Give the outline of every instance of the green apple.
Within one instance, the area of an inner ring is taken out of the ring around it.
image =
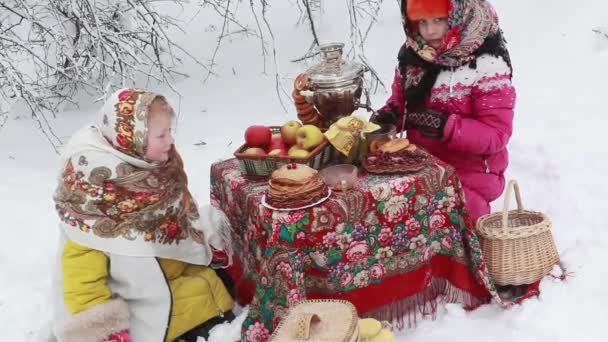
[[[296,134],[298,130],[302,126],[299,122],[292,120],[284,124],[281,128],[280,132],[282,139],[283,143],[287,145],[287,146],[291,146],[295,145],[296,141]]]
[[[312,125],[304,125],[298,129],[296,133],[296,145],[300,148],[308,151],[312,150],[323,142],[325,138],[323,134],[320,129],[316,126]]]
[[[292,151],[296,150],[301,149],[296,145],[291,146],[288,150],[288,156]]]
[[[309,156],[310,152],[306,150],[299,148],[298,147],[294,145],[289,151],[288,154],[289,157],[296,158],[305,158]]]
[[[256,147],[249,147],[242,153],[246,155],[257,156],[262,156],[266,155],[266,153],[262,148]]]

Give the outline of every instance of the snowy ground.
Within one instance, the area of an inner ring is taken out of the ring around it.
[[[574,275],[563,283],[543,281],[540,298],[528,300],[521,306],[506,311],[494,306],[486,306],[468,314],[456,306],[446,306],[436,321],[424,321],[417,329],[399,333],[399,341],[442,341],[449,337],[452,341],[571,341],[581,337],[586,341],[605,341],[605,325],[608,321],[608,268],[604,264],[608,254],[607,185],[603,178],[608,172],[608,154],[604,143],[606,88],[604,84],[608,77],[608,40],[593,33],[591,29],[608,25],[608,4],[601,0],[570,1],[560,0],[494,0],[508,40],[515,71],[514,81],[518,94],[514,133],[510,146],[511,163],[508,176],[519,180],[525,207],[548,213],[553,222],[555,238],[564,263]],[[56,219],[51,200],[55,182],[57,156],[25,115],[20,119],[12,119],[0,133],[0,213],[1,223],[0,274],[0,337],[7,341],[36,341],[40,339],[50,312],[48,293],[57,235]],[[177,141],[191,179],[191,189],[201,203],[209,200],[209,165],[216,160],[229,157],[241,140],[243,131],[249,124],[280,124],[296,116],[292,108],[286,113],[281,107],[275,94],[272,61],[268,61],[268,74],[264,76],[258,41],[235,39],[225,44],[218,57],[220,76],[203,85],[199,76],[177,83],[184,98],[170,97],[180,112]],[[296,12],[292,1],[274,1],[269,20],[275,28],[279,63],[286,88],[291,87],[291,78],[306,66],[288,62],[303,53],[310,42],[305,27],[296,27],[290,19]],[[387,1],[372,35],[367,54],[386,84],[390,82],[396,53],[403,37],[395,1]],[[187,35],[179,37],[199,56],[210,57],[213,47],[208,25],[221,23],[199,19],[189,23]],[[320,35],[324,41],[348,39],[341,21],[328,18],[347,18],[342,2],[327,0]],[[59,135],[67,139],[76,128],[95,119],[95,105],[82,103],[80,109],[64,112],[54,123]],[[231,325],[215,329],[210,341],[234,341],[238,336],[239,321]],[[378,108],[388,95],[381,92],[374,95],[373,104]],[[192,66],[185,65],[187,72],[203,74]],[[186,11],[182,16],[186,21],[194,11]],[[500,209],[503,202],[497,201],[493,207]],[[206,145],[196,146],[202,140]]]

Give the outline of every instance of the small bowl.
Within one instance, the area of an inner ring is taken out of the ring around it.
[[[347,191],[353,188],[357,182],[358,170],[356,166],[349,164],[340,164],[328,167],[320,171],[320,174],[325,183],[334,191]]]
[[[375,140],[389,140],[395,137],[397,132],[396,131],[396,126],[391,124],[382,124],[379,129],[376,130],[371,132],[365,133],[364,134],[365,139],[370,141]]]

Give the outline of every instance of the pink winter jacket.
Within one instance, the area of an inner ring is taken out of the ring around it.
[[[407,129],[407,137],[414,143],[425,148],[432,154],[455,167],[464,187],[475,192],[488,203],[500,196],[504,188],[504,172],[508,164],[508,154],[506,146],[512,133],[513,111],[516,95],[510,79],[511,74],[510,69],[503,59],[486,54],[477,57],[477,68],[473,69],[466,65],[451,71],[441,71],[429,95],[422,105],[449,115],[444,131],[444,136],[440,139],[423,136],[414,128]],[[383,109],[390,110],[389,103],[393,104],[402,114],[405,106],[400,72],[397,68],[392,86],[392,94]],[[486,208],[480,211],[489,211],[489,205],[485,203]],[[399,116],[398,121],[400,127],[403,118]],[[478,212],[476,217],[486,212]]]

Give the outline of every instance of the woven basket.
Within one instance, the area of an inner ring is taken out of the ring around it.
[[[311,151],[309,155],[305,158],[294,158],[286,156],[257,156],[247,155],[243,153],[247,148],[245,143],[235,151],[234,155],[239,162],[240,168],[243,174],[250,176],[256,176],[265,177],[270,176],[273,171],[286,164],[293,163],[304,164],[312,168],[319,170],[329,163],[331,159],[333,146],[326,140]],[[281,127],[274,126],[270,127],[272,134],[280,133]]]
[[[476,227],[480,238],[482,252],[495,283],[499,285],[520,285],[533,283],[546,276],[559,261],[559,256],[551,232],[551,223],[548,217],[542,213],[523,209],[519,187],[515,180],[511,180],[507,186],[502,213],[494,213],[483,216],[478,219]],[[517,210],[508,210],[510,201],[511,193],[514,188],[517,202]]]
[[[288,315],[284,318],[275,330],[270,338],[270,342],[313,341],[354,342],[359,342],[358,316],[355,308],[353,304],[349,302],[341,300],[306,300],[291,308],[290,309]]]

